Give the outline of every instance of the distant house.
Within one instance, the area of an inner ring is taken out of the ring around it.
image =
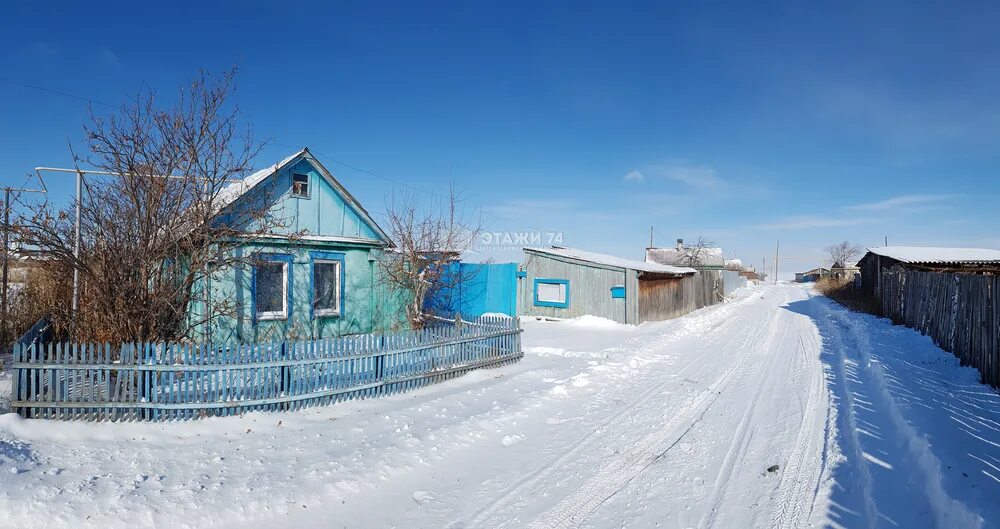
[[[726,270],[743,271],[745,268],[743,264],[741,259],[736,258],[732,259],[724,259],[724,269]]]
[[[923,271],[973,273],[1000,273],[1000,250],[972,248],[925,247],[886,246],[869,248],[857,265],[860,271],[862,289],[873,294],[878,290],[881,271],[894,268]]]
[[[591,315],[607,318],[622,323],[635,323],[673,318],[702,307],[716,303],[720,300],[721,286],[713,276],[700,274],[694,269],[625,259],[603,254],[562,247],[525,249],[524,271],[520,276],[518,310],[520,315],[564,318]]]
[[[393,245],[390,239],[365,209],[329,171],[305,148],[278,163],[255,173],[223,190],[219,197],[223,205],[218,219],[225,223],[228,213],[250,203],[265,205],[270,215],[282,219],[281,226],[268,235],[250,237],[234,251],[253,264],[217,271],[207,284],[198,286],[210,290],[210,302],[191,307],[191,318],[198,321],[207,310],[215,313],[210,323],[199,327],[202,337],[215,342],[255,342],[268,340],[311,339],[382,330],[399,325],[401,311],[384,285],[378,282],[377,262],[382,253]],[[249,226],[245,228],[250,234],[258,231]]]
[[[830,275],[835,278],[840,279],[851,280],[860,273],[860,269],[856,263],[838,263],[833,264],[830,269]]]
[[[795,274],[795,281],[801,283],[818,281],[819,279],[830,276],[832,270],[820,267],[808,271]]]
[[[646,262],[674,266],[688,266],[701,271],[710,270],[722,270],[725,265],[722,249],[717,247],[693,247],[685,246],[683,239],[677,239],[675,247],[650,247],[646,249]]]

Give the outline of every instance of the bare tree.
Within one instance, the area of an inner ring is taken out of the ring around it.
[[[249,258],[233,250],[249,236],[270,234],[284,221],[269,214],[269,192],[243,193],[241,179],[249,173],[251,163],[262,147],[247,130],[237,126],[238,109],[227,103],[234,90],[235,69],[216,77],[203,73],[184,88],[175,103],[162,109],[151,92],[141,92],[108,117],[92,115],[90,124],[85,126],[89,155],[74,160],[87,163],[105,174],[87,177],[81,194],[68,209],[60,209],[47,202],[23,209],[33,211],[18,221],[20,239],[55,262],[50,270],[79,271],[81,282],[79,310],[72,314],[69,299],[53,299],[49,312],[55,326],[65,332],[72,323],[74,340],[131,341],[184,339],[209,320],[232,313],[226,302],[209,304],[208,275],[228,267],[247,265]],[[74,219],[77,210],[80,216],[80,253],[76,255]],[[57,290],[64,296],[67,288]]]
[[[862,252],[862,248],[848,241],[843,241],[833,245],[827,246],[824,250],[829,258],[833,267],[844,267],[849,263],[853,262],[856,257]]]
[[[427,300],[436,293],[448,292],[467,278],[458,265],[458,259],[463,252],[470,249],[482,230],[481,221],[462,207],[462,203],[452,187],[448,195],[423,208],[414,197],[393,198],[387,205],[388,233],[395,245],[380,261],[382,280],[395,292],[405,297],[406,317],[411,327],[415,329],[423,328],[431,318],[426,312]]]
[[[679,258],[679,264],[683,266],[695,267],[704,266],[708,261],[714,247],[714,243],[708,240],[703,236],[699,236],[693,245],[684,246],[681,250]]]

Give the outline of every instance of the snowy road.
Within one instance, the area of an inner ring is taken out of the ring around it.
[[[589,318],[566,322],[526,322],[524,362],[396,397],[287,414],[259,414],[189,423],[96,425],[25,421],[0,415],[0,527],[141,527],[536,527],[792,528],[797,527],[1000,527],[1000,394],[977,383],[977,374],[914,332],[869,316],[853,314],[800,286],[781,285],[742,291],[737,300],[667,322],[631,327]]]

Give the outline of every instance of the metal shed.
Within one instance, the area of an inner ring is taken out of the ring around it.
[[[622,323],[635,323],[673,318],[718,301],[721,287],[716,274],[699,274],[695,269],[624,259],[613,256],[563,247],[525,249],[525,265],[519,281],[519,311],[520,315],[564,318],[591,315],[607,318]]]

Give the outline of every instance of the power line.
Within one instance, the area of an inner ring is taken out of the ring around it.
[[[388,177],[370,170],[362,168],[339,159],[327,153],[321,151],[309,149],[315,154],[325,158],[332,162],[362,173],[381,179],[385,181],[414,191],[431,195],[441,198],[446,198],[442,193],[424,189],[393,178]],[[0,76],[1,81],[44,92],[87,102],[93,104],[117,109],[117,106],[87,97],[24,82]],[[266,143],[277,146],[293,149],[297,147],[270,140]],[[502,221],[514,222],[510,219],[501,217],[482,211],[486,215]]]
[[[112,108],[118,108],[117,106],[90,98],[61,91],[16,80],[0,76],[0,81],[4,81],[13,84],[53,94],[84,101],[92,104],[105,106]]]
[[[418,192],[427,194],[441,198],[449,198],[442,193],[424,189],[407,183],[343,161],[327,153],[310,148],[310,152],[329,161],[346,167],[353,170],[376,177],[390,183]],[[272,140],[268,140],[268,144],[291,149],[295,149],[297,147]],[[482,213],[497,220],[509,222],[515,222],[510,219],[498,216],[484,211],[480,208]]]

